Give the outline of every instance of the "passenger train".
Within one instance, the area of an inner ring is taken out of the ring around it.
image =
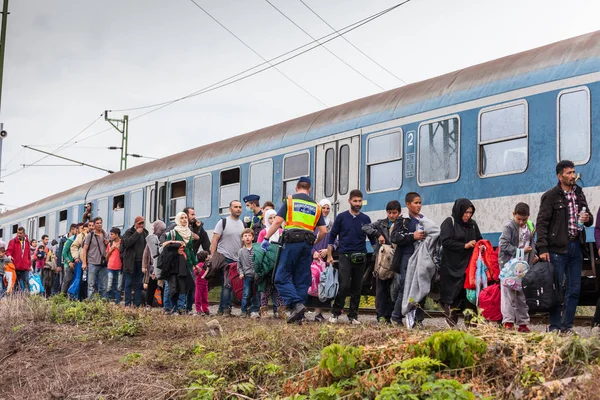
[[[542,193],[556,184],[555,165],[561,159],[573,160],[594,215],[600,203],[600,31],[591,33],[485,63],[323,110],[266,128],[196,148],[104,177],[0,215],[0,237],[6,242],[22,225],[32,239],[47,233],[52,239],[66,233],[69,224],[80,220],[85,202],[92,202],[94,216],[102,216],[106,226],[131,227],[136,215],[144,215],[148,226],[157,219],[171,219],[186,205],[192,205],[209,231],[228,211],[229,201],[254,193],[277,204],[292,191],[299,177],[307,175],[313,179],[313,197],[331,199],[334,214],[348,209],[348,193],[356,187],[365,193],[363,209],[372,218],[384,217],[386,203],[393,198],[402,201],[408,191],[418,191],[424,202],[423,213],[439,223],[449,215],[455,198],[468,197],[476,207],[475,217],[485,238],[497,244],[501,229],[518,201],[526,201],[531,207],[534,222]],[[597,250],[593,242],[593,229],[587,228],[588,250],[583,272],[581,304],[595,304],[600,282],[596,274]]]

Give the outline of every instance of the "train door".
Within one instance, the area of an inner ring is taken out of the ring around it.
[[[315,200],[318,201],[324,198],[329,199],[332,205],[332,218],[339,213],[349,209],[348,199],[350,191],[359,188],[360,154],[360,135],[335,141],[319,145],[316,149],[316,171]]]
[[[37,236],[37,217],[32,217],[27,220],[26,232],[30,240],[33,239],[39,239]]]
[[[146,224],[146,229],[150,232],[152,232],[152,223],[157,220],[161,220],[165,221],[166,201],[166,182],[161,182],[157,181],[150,185],[146,186],[145,218]]]

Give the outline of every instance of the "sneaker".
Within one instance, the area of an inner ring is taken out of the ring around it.
[[[560,329],[556,328],[547,328],[547,333],[553,334],[557,334],[556,335],[560,334]]]
[[[350,324],[353,325],[361,325],[361,323],[358,319],[354,318],[348,318]]]
[[[250,314],[250,318],[253,319],[259,319],[260,317],[260,316],[259,312],[253,312]]]
[[[263,306],[261,307],[260,308],[260,315],[262,318],[266,318],[268,314],[268,311],[269,307],[267,306]]]
[[[314,320],[316,322],[323,322],[325,321],[325,317],[321,314],[323,313],[318,313],[320,314],[315,315]]]
[[[338,321],[338,316],[334,316],[332,315],[328,320],[328,322],[332,324],[336,324]]]
[[[248,318],[250,317],[250,313],[242,312],[241,314],[241,318]]]
[[[383,324],[391,324],[391,319],[386,317],[378,317],[377,320],[378,323]]]
[[[574,330],[571,328],[567,328],[569,329],[562,330],[561,333],[566,336],[578,336],[578,333]]]
[[[415,325],[416,309],[413,309],[406,314],[405,318],[405,322],[408,329],[412,329],[414,326]]]
[[[306,307],[301,303],[296,303],[292,309],[288,317],[287,318],[287,323],[292,323],[302,319],[306,310]]]
[[[518,332],[525,333],[529,333],[531,332],[530,328],[526,325],[519,325],[518,330]]]
[[[503,327],[508,330],[514,330],[514,323],[508,322],[507,322],[503,324]],[[520,327],[519,328],[520,330]]]
[[[286,319],[286,315],[287,307],[285,306],[281,306],[277,307],[277,317],[281,319]]]

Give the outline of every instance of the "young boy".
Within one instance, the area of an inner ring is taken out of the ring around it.
[[[525,254],[525,259],[531,266],[538,261],[533,244],[535,230],[533,224],[529,219],[530,211],[529,206],[525,203],[518,203],[515,207],[513,214],[513,219],[507,222],[504,227],[499,240],[500,249],[499,254],[500,267],[510,260],[516,257],[516,249],[523,249]],[[530,332],[528,325],[530,320],[528,312],[528,308],[523,290],[516,290],[501,284],[501,310],[503,317],[503,324],[506,329],[513,329],[516,323],[519,332]]]
[[[114,299],[116,304],[119,304],[121,300],[122,282],[122,263],[120,255],[120,251],[121,237],[120,239],[121,229],[114,227],[110,230],[109,237],[109,243],[106,251],[107,263],[107,283],[106,298],[110,300]]]
[[[252,295],[252,290],[254,283],[254,277],[255,275],[253,257],[254,253],[253,243],[254,239],[254,232],[252,228],[245,228],[242,233],[242,242],[243,246],[238,253],[238,266],[239,276],[243,281],[243,292],[241,305],[242,317],[259,318],[260,300],[258,292],[254,295]],[[250,310],[248,310],[248,302],[251,302]]]
[[[374,250],[374,254],[379,254],[379,250],[382,245],[394,245],[391,240],[392,235],[399,231],[403,230],[408,234],[408,224],[406,220],[401,217],[401,205],[397,200],[393,200],[387,203],[386,208],[387,218],[382,219],[370,224],[363,225],[362,230],[371,240],[377,240]],[[394,303],[391,296],[391,285],[394,278],[386,279],[381,279],[377,276],[376,285],[376,302],[377,320],[380,322],[391,323],[391,320]],[[394,262],[392,260],[392,270],[398,269],[394,267]],[[402,248],[394,250],[400,252]],[[393,260],[397,260],[396,255]]]
[[[208,299],[208,282],[205,278],[208,271],[205,267],[205,262],[208,257],[208,252],[204,251],[200,251],[197,255],[198,263],[194,268],[195,282],[196,286],[195,295],[195,303],[197,315],[201,316],[210,315]]]

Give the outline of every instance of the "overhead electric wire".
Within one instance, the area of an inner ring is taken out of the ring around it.
[[[344,60],[331,50],[325,46],[322,47],[336,58],[347,66],[366,80],[380,89],[385,90],[384,88],[375,82]],[[317,40],[316,38],[312,36],[309,32],[304,29],[287,15],[273,4],[270,0],[264,0],[286,19],[312,39]]]
[[[220,26],[241,43],[248,49],[265,62],[270,65],[271,63],[264,57],[228,28],[194,0],[190,0],[194,5],[202,11],[216,23]],[[275,67],[275,70],[292,83],[307,94],[320,103],[327,108],[329,106],[321,100],[278,68]]]
[[[342,39],[371,61],[378,66],[383,70],[401,82],[406,85],[407,82],[386,68],[371,57],[363,51],[353,43],[346,37],[342,35]],[[335,32],[338,31],[322,17],[312,8],[303,0],[299,0],[303,5],[325,24]]]
[[[58,147],[57,149],[53,150],[53,153],[56,153],[66,148],[70,147],[80,141],[76,141],[69,145],[69,143],[82,134],[94,125],[104,114],[101,114],[84,128],[75,135]],[[24,169],[28,167],[23,167],[10,173],[3,176],[3,178],[6,178],[24,170]],[[50,156],[46,155],[46,156],[42,157],[36,161],[28,165],[29,167],[37,165],[40,162],[44,160]],[[24,147],[21,148],[24,149]]]
[[[167,101],[143,106],[121,109],[113,109],[108,111],[115,112],[120,112],[133,111],[151,108],[157,108],[135,118],[138,118],[180,101],[203,94],[253,76],[271,68],[272,66],[256,71],[248,75],[243,75],[247,73],[293,53],[295,54],[273,65],[278,65],[293,59],[360,27],[361,26],[378,18],[402,6],[412,0],[406,0],[397,4],[338,30],[313,41],[286,52],[269,60],[240,72],[182,97]],[[314,44],[315,45],[301,52],[298,51]],[[229,82],[230,80],[242,76],[242,77]]]
[[[19,155],[24,151],[24,148],[21,148],[16,154],[8,163],[4,165],[3,170],[7,168],[12,162],[16,160]]]

